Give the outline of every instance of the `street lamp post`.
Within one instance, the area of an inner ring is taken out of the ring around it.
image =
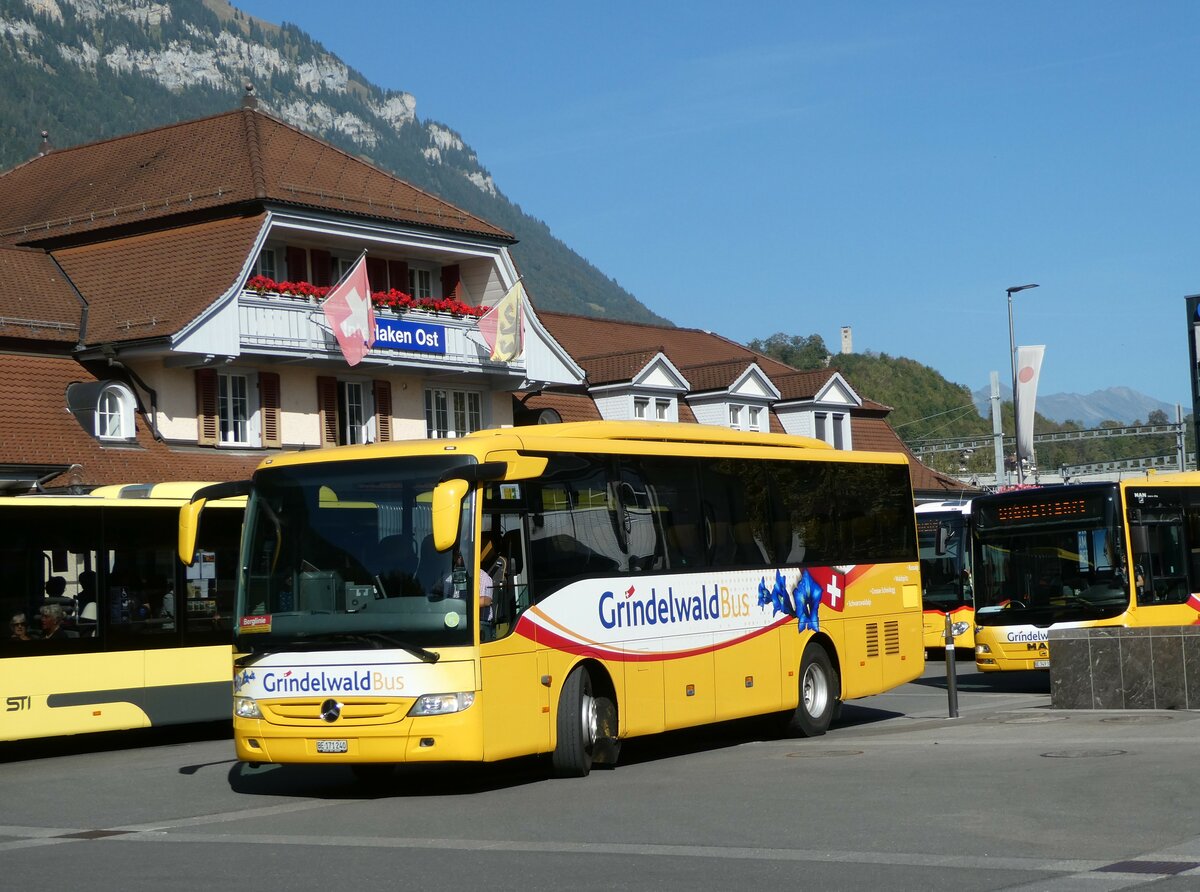
[[[1013,318],[1013,304],[1012,299],[1014,294],[1022,291],[1039,287],[1036,283],[1016,286],[1006,288],[1008,307],[1008,317],[1010,340],[1010,358],[1012,381],[1012,394],[1014,417],[1014,427],[1015,453],[1018,485],[1024,483],[1024,475],[1019,446],[1019,420],[1017,386],[1017,354]]]

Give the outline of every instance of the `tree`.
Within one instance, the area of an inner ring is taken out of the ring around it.
[[[748,344],[749,349],[765,355],[798,369],[819,369],[827,366],[830,354],[821,336],[816,333],[808,336],[788,335],[778,332],[763,340],[755,339]]]

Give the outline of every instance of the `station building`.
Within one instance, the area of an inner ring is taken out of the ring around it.
[[[0,493],[87,489],[100,484],[242,478],[271,452],[424,437],[457,437],[482,428],[586,419],[654,419],[807,435],[843,448],[906,451],[885,419],[890,409],[863,397],[836,370],[798,371],[708,331],[602,320],[538,310],[536,293],[515,312],[519,351],[496,351],[493,307],[513,301],[520,275],[510,251],[513,235],[267,114],[250,101],[230,112],[71,148],[49,147],[0,178],[0,379]],[[375,306],[375,344],[359,363],[348,365],[319,299],[364,254]],[[962,483],[926,468],[910,455],[918,498],[961,491]]]

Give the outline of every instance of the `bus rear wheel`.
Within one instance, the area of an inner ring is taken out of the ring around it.
[[[588,775],[593,764],[613,764],[618,751],[616,709],[611,698],[595,693],[590,673],[585,668],[577,668],[566,679],[559,699],[557,717],[557,742],[552,755],[552,766],[555,777],[583,777]]]
[[[840,680],[825,649],[815,643],[809,643],[804,650],[800,667],[799,700],[797,707],[787,723],[787,731],[794,736],[809,737],[821,736],[827,731],[839,706]]]

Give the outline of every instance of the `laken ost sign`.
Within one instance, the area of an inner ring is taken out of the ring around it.
[[[376,316],[374,349],[384,349],[444,355],[446,351],[446,327],[441,325],[408,321]]]

